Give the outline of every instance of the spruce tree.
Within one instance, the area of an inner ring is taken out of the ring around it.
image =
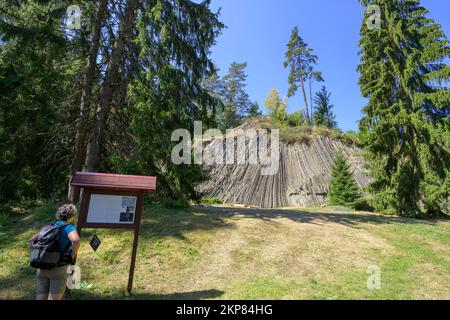
[[[262,112],[260,111],[258,102],[254,102],[250,107],[248,113],[248,118],[257,117],[262,116]]]
[[[369,100],[363,111],[363,117],[360,123],[361,135],[374,180],[371,189],[374,194],[375,209],[413,216],[423,213],[435,214],[447,211],[450,186],[449,167],[450,129],[450,91],[448,85],[450,78],[450,67],[444,62],[450,55],[449,42],[441,27],[428,17],[428,11],[420,5],[420,0],[361,0],[362,5],[378,5],[381,12],[381,28],[370,26],[364,21],[361,29],[360,52],[361,60],[358,69],[360,73],[359,83],[363,96]]]
[[[333,164],[329,189],[329,205],[339,205],[354,208],[357,206],[361,198],[359,190],[350,168],[350,167],[347,163],[345,158],[342,153],[339,153],[335,156]]]
[[[328,92],[324,86],[322,86],[321,91],[317,92],[314,99],[315,107],[315,111],[313,117],[315,125],[319,125],[324,126],[331,128],[337,127],[337,124],[335,120],[335,116],[332,111],[333,106],[330,102],[331,93]]]
[[[195,121],[202,121],[205,128],[214,126],[211,110],[216,108],[218,104],[217,97],[206,88],[204,81],[215,74],[214,65],[210,58],[210,50],[223,27],[218,14],[210,10],[210,1],[204,1],[200,4],[180,0],[178,1],[160,1],[156,4],[147,1],[136,23],[138,33],[136,38],[140,47],[139,64],[141,76],[137,77],[131,84],[129,90],[131,108],[131,130],[136,142],[137,152],[133,153],[133,158],[127,161],[128,171],[136,172],[147,175],[157,174],[159,181],[159,195],[164,201],[193,199],[198,200],[198,194],[194,189],[197,183],[203,180],[206,176],[200,165],[175,165],[171,158],[171,151],[178,142],[171,141],[171,136],[175,129],[183,128],[193,133]]]
[[[314,121],[313,117],[314,111],[313,105],[314,107],[313,101],[314,97],[313,96],[313,90],[312,86],[314,82],[323,82],[325,81],[320,71],[313,71],[309,76],[308,78],[309,90],[310,105],[311,111],[311,115],[312,121]]]
[[[0,203],[25,199],[44,198],[57,191],[66,175],[68,153],[67,142],[70,138],[72,122],[70,116],[72,109],[66,97],[76,97],[74,86],[77,80],[75,61],[83,50],[81,42],[66,37],[61,27],[61,20],[65,13],[65,8],[52,10],[54,4],[49,1],[3,1],[0,5]],[[84,12],[89,12],[87,8],[83,6]]]

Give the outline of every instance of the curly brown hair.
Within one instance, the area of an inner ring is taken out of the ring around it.
[[[77,209],[75,205],[71,204],[64,204],[64,205],[58,208],[56,212],[56,218],[59,220],[66,221],[70,219],[72,217],[76,215],[77,211]]]

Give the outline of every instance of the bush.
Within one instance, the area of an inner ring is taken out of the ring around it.
[[[8,225],[9,221],[9,215],[5,213],[0,213],[0,229],[2,229],[6,227]]]
[[[223,201],[220,199],[216,197],[205,197],[204,199],[203,197],[201,203],[205,205],[218,205],[223,204]]]
[[[183,198],[175,199],[168,198],[170,199],[161,200],[161,205],[166,208],[173,209],[178,209],[185,208],[189,207],[189,204],[187,200]]]
[[[304,124],[300,126],[292,126],[292,119],[285,122],[281,122],[278,120],[271,117],[260,117],[254,123],[254,127],[260,129],[280,129],[280,140],[285,143],[289,144],[294,143],[307,143],[317,137],[326,137],[337,140],[349,145],[359,145],[359,137],[358,133],[350,131],[351,132],[343,132],[336,128],[329,128],[325,126],[311,126]]]
[[[355,203],[354,209],[360,211],[375,212],[375,208],[366,200],[362,199]]]
[[[306,125],[307,123],[302,111],[299,110],[288,115],[287,118],[287,122],[289,126],[294,127],[298,127]]]

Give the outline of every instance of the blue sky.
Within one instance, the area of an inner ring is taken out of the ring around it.
[[[227,27],[217,41],[217,45],[213,49],[212,58],[220,69],[220,75],[225,74],[233,61],[248,63],[247,74],[248,74],[247,89],[251,99],[259,102],[260,107],[264,110],[264,101],[270,89],[278,88],[282,96],[287,95],[288,85],[287,81],[288,71],[283,68],[284,55],[292,28],[298,26],[302,37],[320,58],[316,69],[323,72],[326,87],[332,94],[331,98],[339,127],[344,130],[354,130],[358,128],[357,122],[361,116],[361,109],[366,102],[361,96],[358,84],[358,74],[356,70],[359,60],[357,53],[358,49],[359,33],[364,9],[354,0],[212,0],[212,8],[216,10],[221,7],[221,20]],[[450,38],[450,0],[422,0],[422,4],[430,11],[430,17],[442,26],[446,33]],[[299,91],[295,97],[289,99],[288,111],[291,112],[299,109],[301,105],[301,95]]]

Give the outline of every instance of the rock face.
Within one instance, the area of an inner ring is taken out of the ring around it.
[[[279,148],[280,152],[278,173],[264,177],[261,173],[262,166],[257,164],[215,164],[207,167],[210,175],[210,179],[198,187],[198,191],[203,192],[206,196],[220,198],[225,204],[239,204],[267,208],[296,207],[303,207],[321,205],[326,203],[329,183],[334,155],[338,152],[342,152],[353,169],[355,179],[361,188],[365,187],[371,182],[365,170],[361,150],[357,147],[329,137],[320,136],[312,137],[306,141],[287,144],[280,141]],[[224,139],[216,139],[209,143],[204,150],[210,152],[222,149],[225,144]]]

